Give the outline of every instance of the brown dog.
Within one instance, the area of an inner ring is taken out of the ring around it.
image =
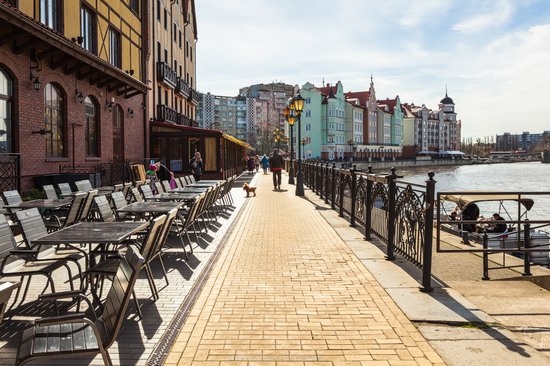
[[[245,182],[243,185],[243,191],[244,189],[247,193],[246,197],[250,197],[249,196],[250,193],[254,193],[254,196],[256,196],[256,187],[252,187],[248,185],[249,184]]]

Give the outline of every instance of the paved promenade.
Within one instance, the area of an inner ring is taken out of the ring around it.
[[[314,363],[330,365],[444,365],[443,361],[426,340],[364,266],[320,212],[327,209],[295,196],[292,188],[284,182],[280,191],[272,190],[271,175],[257,174],[253,184],[258,186],[257,197],[250,197],[241,212],[219,259],[189,315],[166,361],[165,365],[284,365],[304,365]]]

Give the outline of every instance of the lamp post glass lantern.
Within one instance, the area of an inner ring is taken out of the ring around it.
[[[295,185],[294,176],[293,160],[294,156],[294,143],[293,130],[295,121],[295,117],[294,116],[291,112],[290,108],[288,106],[284,109],[283,113],[286,120],[290,128],[290,149],[291,147],[290,158],[289,177],[288,184]]]

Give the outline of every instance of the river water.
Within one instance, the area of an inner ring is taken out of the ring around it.
[[[480,164],[448,167],[401,169],[395,173],[403,176],[402,181],[424,184],[427,179],[429,171],[435,171],[436,191],[440,192],[447,191],[482,190],[486,191],[519,192],[547,192],[549,195],[538,195],[526,196],[533,199],[535,203],[528,216],[529,219],[550,220],[550,164],[544,164],[540,162],[522,162],[518,163]],[[486,217],[491,215],[493,211],[498,211],[498,205],[488,205],[480,206],[481,212]],[[517,212],[517,205],[511,206],[507,205],[508,209]]]

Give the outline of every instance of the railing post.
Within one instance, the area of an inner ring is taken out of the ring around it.
[[[356,227],[355,218],[356,220],[355,208],[356,210],[356,198],[357,194],[356,189],[356,165],[353,165],[351,171],[350,169],[351,175],[351,202],[350,223],[350,227]]]
[[[532,275],[530,271],[530,262],[531,256],[530,252],[524,252],[524,271],[522,275],[525,276],[530,276]],[[525,249],[531,248],[530,247],[530,225],[531,224],[527,223],[524,226],[524,245]]]
[[[388,221],[387,225],[388,239],[387,251],[386,260],[395,260],[394,252],[395,242],[395,237],[396,199],[397,190],[396,187],[396,180],[397,176],[395,172],[395,167],[391,167],[391,173],[388,177]]]
[[[328,162],[326,163],[325,172],[326,172],[325,177],[325,190],[324,195],[325,199],[325,203],[328,204],[329,200],[329,181],[330,171],[329,164]]]
[[[484,248],[483,257],[483,273],[482,280],[490,280],[489,273],[489,258],[488,260],[489,253],[487,252],[488,246],[488,236],[486,230],[483,235],[483,250]]]
[[[315,190],[314,190],[317,195],[319,195],[319,177],[321,176],[322,166],[320,162],[316,162],[317,169],[316,172],[314,179],[315,179]]]
[[[371,216],[372,210],[371,212],[372,200],[372,189],[373,183],[370,179],[369,174],[373,174],[372,168],[369,164],[368,169],[366,187],[365,210],[365,233],[364,240],[371,240]]]
[[[426,182],[426,204],[424,236],[425,241],[423,247],[423,257],[422,270],[423,272],[421,292],[432,292],[433,288],[431,285],[431,280],[433,240],[433,223],[435,203],[435,186],[436,182],[433,178],[435,174],[432,170],[428,174],[429,178]]]
[[[340,217],[344,217],[344,209],[343,205],[344,201],[344,191],[345,183],[344,185],[345,178],[343,174],[343,169],[344,171],[343,165],[345,164],[342,164],[342,169],[339,170],[338,174],[340,174],[340,186],[338,187],[339,191],[339,215]]]
[[[324,192],[323,191],[323,187],[324,177],[326,173],[324,165],[321,161],[320,163],[320,170],[321,174],[320,175],[319,194],[320,199],[323,199],[324,195],[323,197]]]
[[[330,185],[331,195],[332,195],[331,198],[330,202],[331,202],[330,206],[334,211],[334,209],[336,206],[336,196],[336,163],[332,163],[332,184]]]

